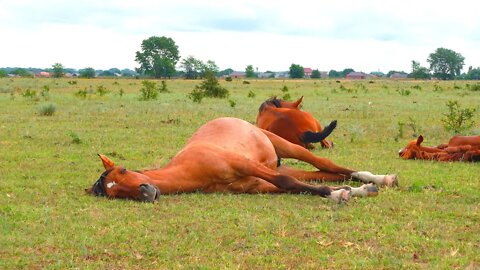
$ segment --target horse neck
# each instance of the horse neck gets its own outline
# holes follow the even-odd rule
[[[188,178],[184,172],[179,169],[179,167],[167,166],[160,169],[148,170],[140,172],[150,178],[150,183],[156,185],[160,190],[161,194],[169,194],[190,191],[186,189],[188,185]],[[182,183],[186,183],[182,187]]]

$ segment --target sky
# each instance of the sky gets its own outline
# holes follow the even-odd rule
[[[469,66],[480,67],[480,18],[478,14],[480,2],[471,0],[413,0],[391,1],[380,0],[304,1],[239,0],[235,1],[200,0],[134,0],[73,0],[0,0],[0,67],[22,67],[51,68],[54,63],[61,63],[64,67],[78,69],[89,67],[96,69],[125,68],[133,69],[140,66],[135,60],[135,52],[141,50],[142,41],[152,36],[164,36],[172,38],[178,46],[181,58],[192,56],[202,61],[213,60],[221,70],[229,68],[243,72],[248,64],[261,71],[286,71],[293,64],[325,71],[349,68],[364,72],[381,71],[385,73],[391,70],[410,72],[412,59],[428,67],[427,57],[441,47],[450,49],[465,56],[464,72]]]

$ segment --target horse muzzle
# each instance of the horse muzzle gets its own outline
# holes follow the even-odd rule
[[[139,201],[148,202],[152,202],[152,203],[158,200],[160,196],[160,192],[159,188],[153,185],[149,184],[142,184],[139,186],[139,190],[140,194],[138,198]]]

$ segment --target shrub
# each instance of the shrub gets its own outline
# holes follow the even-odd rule
[[[475,108],[468,108],[462,109],[458,101],[451,101],[451,100],[446,103],[447,109],[448,107],[448,112],[443,114],[445,116],[442,120],[445,129],[450,132],[456,134],[460,134],[464,132],[469,130],[475,123],[474,119],[472,119],[476,110]]]
[[[145,101],[155,99],[157,99],[158,95],[158,91],[156,87],[156,83],[151,81],[145,80],[141,82],[143,86],[140,90],[141,94],[140,100],[144,100]]]
[[[199,104],[204,97],[227,98],[229,94],[228,90],[220,85],[218,81],[213,72],[207,72],[205,75],[205,79],[200,85],[196,85],[194,90],[187,96],[195,102],[199,102]]]
[[[46,101],[49,97],[49,94],[50,90],[49,86],[45,85],[44,85],[40,94],[41,94],[41,95]]]
[[[255,92],[254,92],[251,90],[250,90],[247,96],[247,97],[252,98],[254,98],[256,96]]]
[[[244,79],[243,84],[250,84],[250,82],[245,80]]]
[[[236,106],[236,101],[231,99],[229,99],[229,103],[232,108]]]
[[[411,93],[411,91],[407,89],[408,90],[401,88],[403,89],[398,89],[396,90],[400,95],[405,96],[409,96]]]
[[[225,81],[230,82],[232,81],[232,78],[231,77],[227,77],[226,76]]]
[[[40,106],[39,113],[42,116],[51,116],[55,113],[56,109],[56,106],[53,104],[44,104]]]

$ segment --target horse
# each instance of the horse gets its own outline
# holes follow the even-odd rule
[[[162,168],[136,171],[128,170],[121,166],[116,166],[114,162],[106,156],[99,154],[105,170],[91,187],[85,190],[89,194],[111,198],[120,198],[151,202],[158,200],[160,194],[170,194],[200,191],[205,193],[220,192],[259,194],[263,193],[305,193],[328,198],[338,203],[348,201],[351,196],[372,196],[378,194],[378,186],[392,186],[398,183],[396,174],[382,175],[375,175],[367,171],[358,171],[340,166],[325,158],[316,156],[303,147],[293,144],[270,132],[259,128],[243,120],[229,117],[213,119],[200,127],[187,142],[185,146]],[[276,165],[278,157],[299,159],[312,165],[319,171],[305,171]],[[340,181],[349,179],[366,183],[359,187],[331,187],[307,182],[312,180],[329,181]]]
[[[421,135],[417,139],[409,142],[406,147],[399,150],[399,156],[405,159],[420,159],[442,161],[469,161],[473,162],[480,161],[480,142],[477,140],[479,136],[455,136],[450,139],[449,143],[445,144],[441,144],[435,147],[430,147],[421,145],[425,138]]]
[[[299,107],[303,100],[303,96],[298,99],[297,101],[291,102],[279,99],[275,97],[268,99],[260,105],[256,121],[257,126],[276,134],[285,139],[293,143],[304,147],[308,149],[313,149],[315,148],[313,144],[319,142],[323,148],[329,148],[333,147],[333,142],[325,140],[335,128],[337,124],[336,119],[323,129],[318,121],[308,112],[300,110]]]

